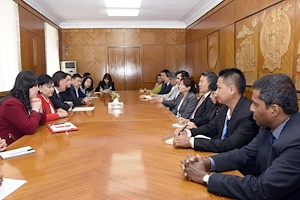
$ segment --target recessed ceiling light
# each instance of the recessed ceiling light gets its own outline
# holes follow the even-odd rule
[[[105,0],[105,6],[108,8],[140,8],[141,6],[141,0]]]
[[[137,9],[107,9],[107,12],[108,16],[138,16],[139,14],[139,10]]]

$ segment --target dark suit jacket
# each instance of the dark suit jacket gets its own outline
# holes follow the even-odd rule
[[[80,88],[78,90],[78,94],[79,98],[78,96],[77,98],[76,89],[72,84],[71,86],[68,90],[67,92],[68,92],[72,100],[75,99],[80,99],[78,100],[83,101],[81,100],[87,96],[82,92]]]
[[[200,123],[200,127],[201,126],[205,124],[207,124],[211,121],[217,116],[220,109],[220,105],[216,104],[212,104],[211,108],[210,109],[209,113],[207,113],[204,117],[203,115],[202,119]]]
[[[197,99],[196,95],[192,92],[189,92],[184,99],[180,107],[179,112],[180,113],[182,118],[189,118],[195,108],[195,107],[197,103]],[[178,109],[178,105],[179,107],[180,102],[179,102],[172,111],[176,116]]]
[[[79,105],[83,105],[82,101],[81,100],[83,99],[77,98],[73,99],[70,95],[70,91],[69,93],[70,88],[69,88],[65,91],[60,93],[60,97],[63,102],[66,101],[72,101],[74,105],[73,107]]]
[[[197,110],[193,119],[190,119],[191,122],[194,122],[197,127],[207,123],[207,121],[203,121],[207,119],[206,116],[207,115],[210,113],[210,110],[213,104],[210,98],[210,93],[205,99]],[[199,100],[196,105],[197,105],[200,100],[199,98]]]
[[[59,97],[55,91],[54,91],[52,96],[50,98],[55,108],[56,109],[61,108],[67,111],[68,111],[68,110],[70,107],[70,105],[66,103],[63,102],[66,101],[71,101],[64,98],[62,93],[59,93]]]
[[[258,132],[259,128],[256,123],[250,110],[251,103],[246,97],[242,96],[233,110],[232,115],[227,127],[227,133],[225,138],[223,141],[221,138],[228,107],[223,104],[221,108],[218,115],[209,123],[201,126],[195,129],[191,129],[192,135],[193,136],[201,134],[211,137],[213,139],[209,140],[199,138],[195,138],[194,143],[194,149],[198,151],[224,152],[237,148],[240,148],[247,144],[255,137]]]
[[[107,84],[103,81],[100,81],[98,85],[99,86],[97,86],[95,91],[97,92],[101,91],[100,90],[101,87],[104,91],[104,89],[108,89],[111,88],[111,91],[115,91],[114,82],[111,82]]]
[[[173,86],[169,83],[170,84],[164,83],[163,84],[161,91],[157,94],[165,94],[169,93],[172,87]]]
[[[298,113],[290,117],[280,135],[271,148],[269,142],[269,131],[265,128],[261,128],[259,133],[248,145],[243,147],[243,148],[220,154],[212,157],[216,165],[217,172],[247,168],[252,165],[258,175],[255,176],[249,175],[239,179],[239,177],[216,173],[210,176],[208,184],[208,189],[210,192],[219,194],[236,199],[268,199],[272,200],[281,199],[296,200],[300,199],[300,136],[299,132],[300,128],[300,117]]]

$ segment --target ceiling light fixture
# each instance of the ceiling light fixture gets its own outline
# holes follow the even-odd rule
[[[105,0],[105,6],[108,8],[140,8],[141,6],[141,0]]]
[[[107,15],[110,16],[138,16],[139,14],[139,10],[137,9],[107,9]]]

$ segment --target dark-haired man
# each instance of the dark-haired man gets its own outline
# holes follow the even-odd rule
[[[247,144],[255,137],[258,132],[258,128],[249,109],[250,109],[251,103],[243,94],[246,87],[246,81],[243,73],[238,69],[234,68],[231,68],[220,71],[217,83],[217,90],[216,90],[218,101],[222,105],[218,114],[212,121],[199,127],[184,131],[179,134],[178,130],[175,131],[174,146],[177,147],[189,148],[191,147],[198,151],[225,152],[236,148],[240,148]],[[204,135],[210,137],[210,140],[196,137],[198,135]]]
[[[300,179],[300,136],[299,132],[300,126],[300,117],[298,111],[297,92],[292,81],[287,75],[281,74],[272,74],[261,78],[253,84],[252,104],[250,109],[257,124],[261,127],[258,135],[247,145],[240,149],[236,149],[228,152],[205,158],[198,156],[194,156],[188,155],[187,158],[181,160],[181,166],[186,177],[193,181],[204,184],[207,184],[209,192],[235,199],[268,199],[272,200],[277,199],[300,199],[300,187],[299,183]],[[216,173],[210,174],[206,171],[213,171],[220,172],[236,169],[242,171],[246,170],[253,173],[241,177]]]

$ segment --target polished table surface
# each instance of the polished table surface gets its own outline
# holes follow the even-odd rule
[[[1,160],[1,171],[5,178],[21,179],[29,181],[5,199],[173,199],[227,199],[208,193],[206,186],[189,181],[183,177],[179,161],[189,153],[196,154],[193,149],[176,149],[171,145],[165,144],[162,140],[163,135],[174,132],[172,124],[177,122],[177,118],[161,104],[154,104],[149,101],[139,99],[139,91],[120,91],[120,101],[124,103],[124,109],[115,111],[114,115],[109,113],[107,104],[112,101],[110,94],[94,95],[99,98],[93,99],[95,108],[93,111],[74,112],[67,118],[50,122],[55,123],[67,121],[71,122],[78,127],[79,131],[52,134],[45,125],[40,126],[34,135],[26,135],[9,146],[8,150],[30,145],[36,153],[5,160]],[[213,153],[196,152],[204,157]],[[230,172],[237,175],[239,172]]]

